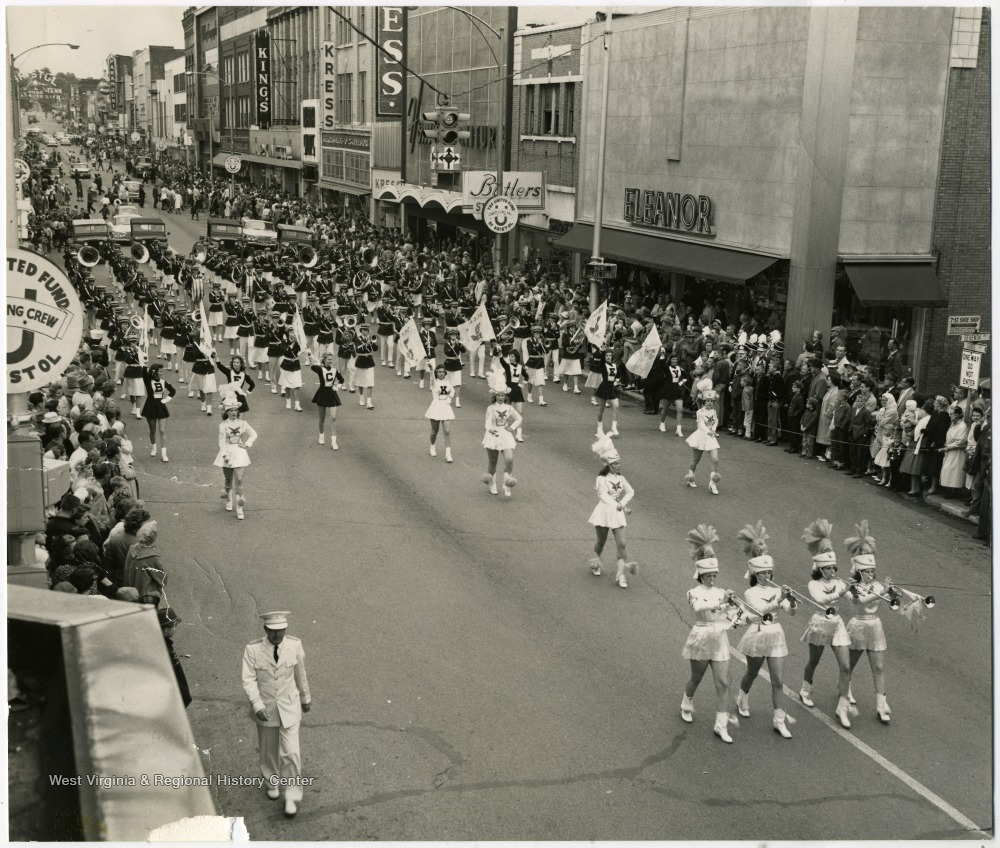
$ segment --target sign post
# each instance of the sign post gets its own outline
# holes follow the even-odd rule
[[[960,379],[960,386],[973,390],[978,388],[982,354],[974,351],[963,350],[962,355],[962,361]]]

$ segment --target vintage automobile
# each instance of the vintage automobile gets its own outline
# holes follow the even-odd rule
[[[70,167],[70,177],[79,177],[82,179],[90,179],[92,175],[90,165],[85,162],[75,162]]]
[[[141,182],[137,180],[127,180],[123,182],[127,195],[127,199],[130,201],[138,201]]]
[[[244,247],[253,250],[260,249],[273,250],[277,248],[278,242],[278,234],[274,224],[268,221],[245,218],[241,221]]]
[[[307,267],[314,267],[317,262],[318,256],[313,244],[314,235],[311,229],[291,225],[279,224],[277,228],[278,236],[277,240],[280,251],[284,254],[294,254],[296,261]]]
[[[238,222],[223,218],[210,218],[207,222],[206,238],[211,246],[231,252],[242,252],[243,228]]]
[[[153,167],[153,163],[151,158],[147,156],[140,156],[136,162],[135,173],[143,179],[147,179],[152,176]]]
[[[132,240],[131,219],[141,216],[140,210],[134,206],[121,206],[111,220],[110,225],[110,236],[113,242],[128,242]]]

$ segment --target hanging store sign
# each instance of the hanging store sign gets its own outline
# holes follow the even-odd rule
[[[320,120],[319,127],[323,129],[332,130],[336,122],[337,69],[335,43],[330,41],[323,42],[320,82],[321,80]]]
[[[981,320],[981,315],[949,315],[947,324],[946,335],[960,335],[979,332]]]
[[[267,31],[259,31],[256,36],[255,61],[256,124],[261,129],[268,129],[271,124],[271,89],[272,85],[270,39]]]
[[[470,212],[478,217],[485,203],[494,196],[502,196],[515,201],[520,212],[528,210],[542,210],[545,206],[545,185],[543,172],[503,172],[502,177],[502,190],[498,191],[497,173],[493,171],[467,171],[463,180],[463,211]]]
[[[112,111],[117,112],[118,103],[117,68],[117,60],[115,56],[111,56],[108,60],[109,104]]]
[[[681,194],[677,192],[667,192],[626,188],[624,192],[624,220],[633,225],[712,236],[716,234],[712,221],[712,203],[709,197],[703,195]]]
[[[377,81],[376,116],[382,118],[401,118],[403,110],[403,94],[404,72],[402,65],[406,52],[406,10],[402,7],[378,7],[378,21],[376,61]]]

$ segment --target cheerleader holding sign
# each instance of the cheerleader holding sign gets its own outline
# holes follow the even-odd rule
[[[626,515],[632,511],[627,506],[634,496],[634,490],[620,472],[621,461],[609,435],[604,435],[591,447],[605,465],[596,479],[595,486],[600,501],[587,521],[596,528],[595,556],[590,560],[590,571],[595,576],[601,576],[601,557],[609,532],[613,534],[616,546],[617,566],[615,581],[620,588],[628,588],[625,576],[626,567],[635,575],[637,563],[633,562],[626,563],[626,546],[624,532],[626,525]]]

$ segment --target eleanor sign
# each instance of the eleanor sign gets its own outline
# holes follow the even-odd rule
[[[708,196],[658,191],[635,188],[624,188],[624,220],[635,225],[712,236],[716,235],[712,220],[712,202]]]

